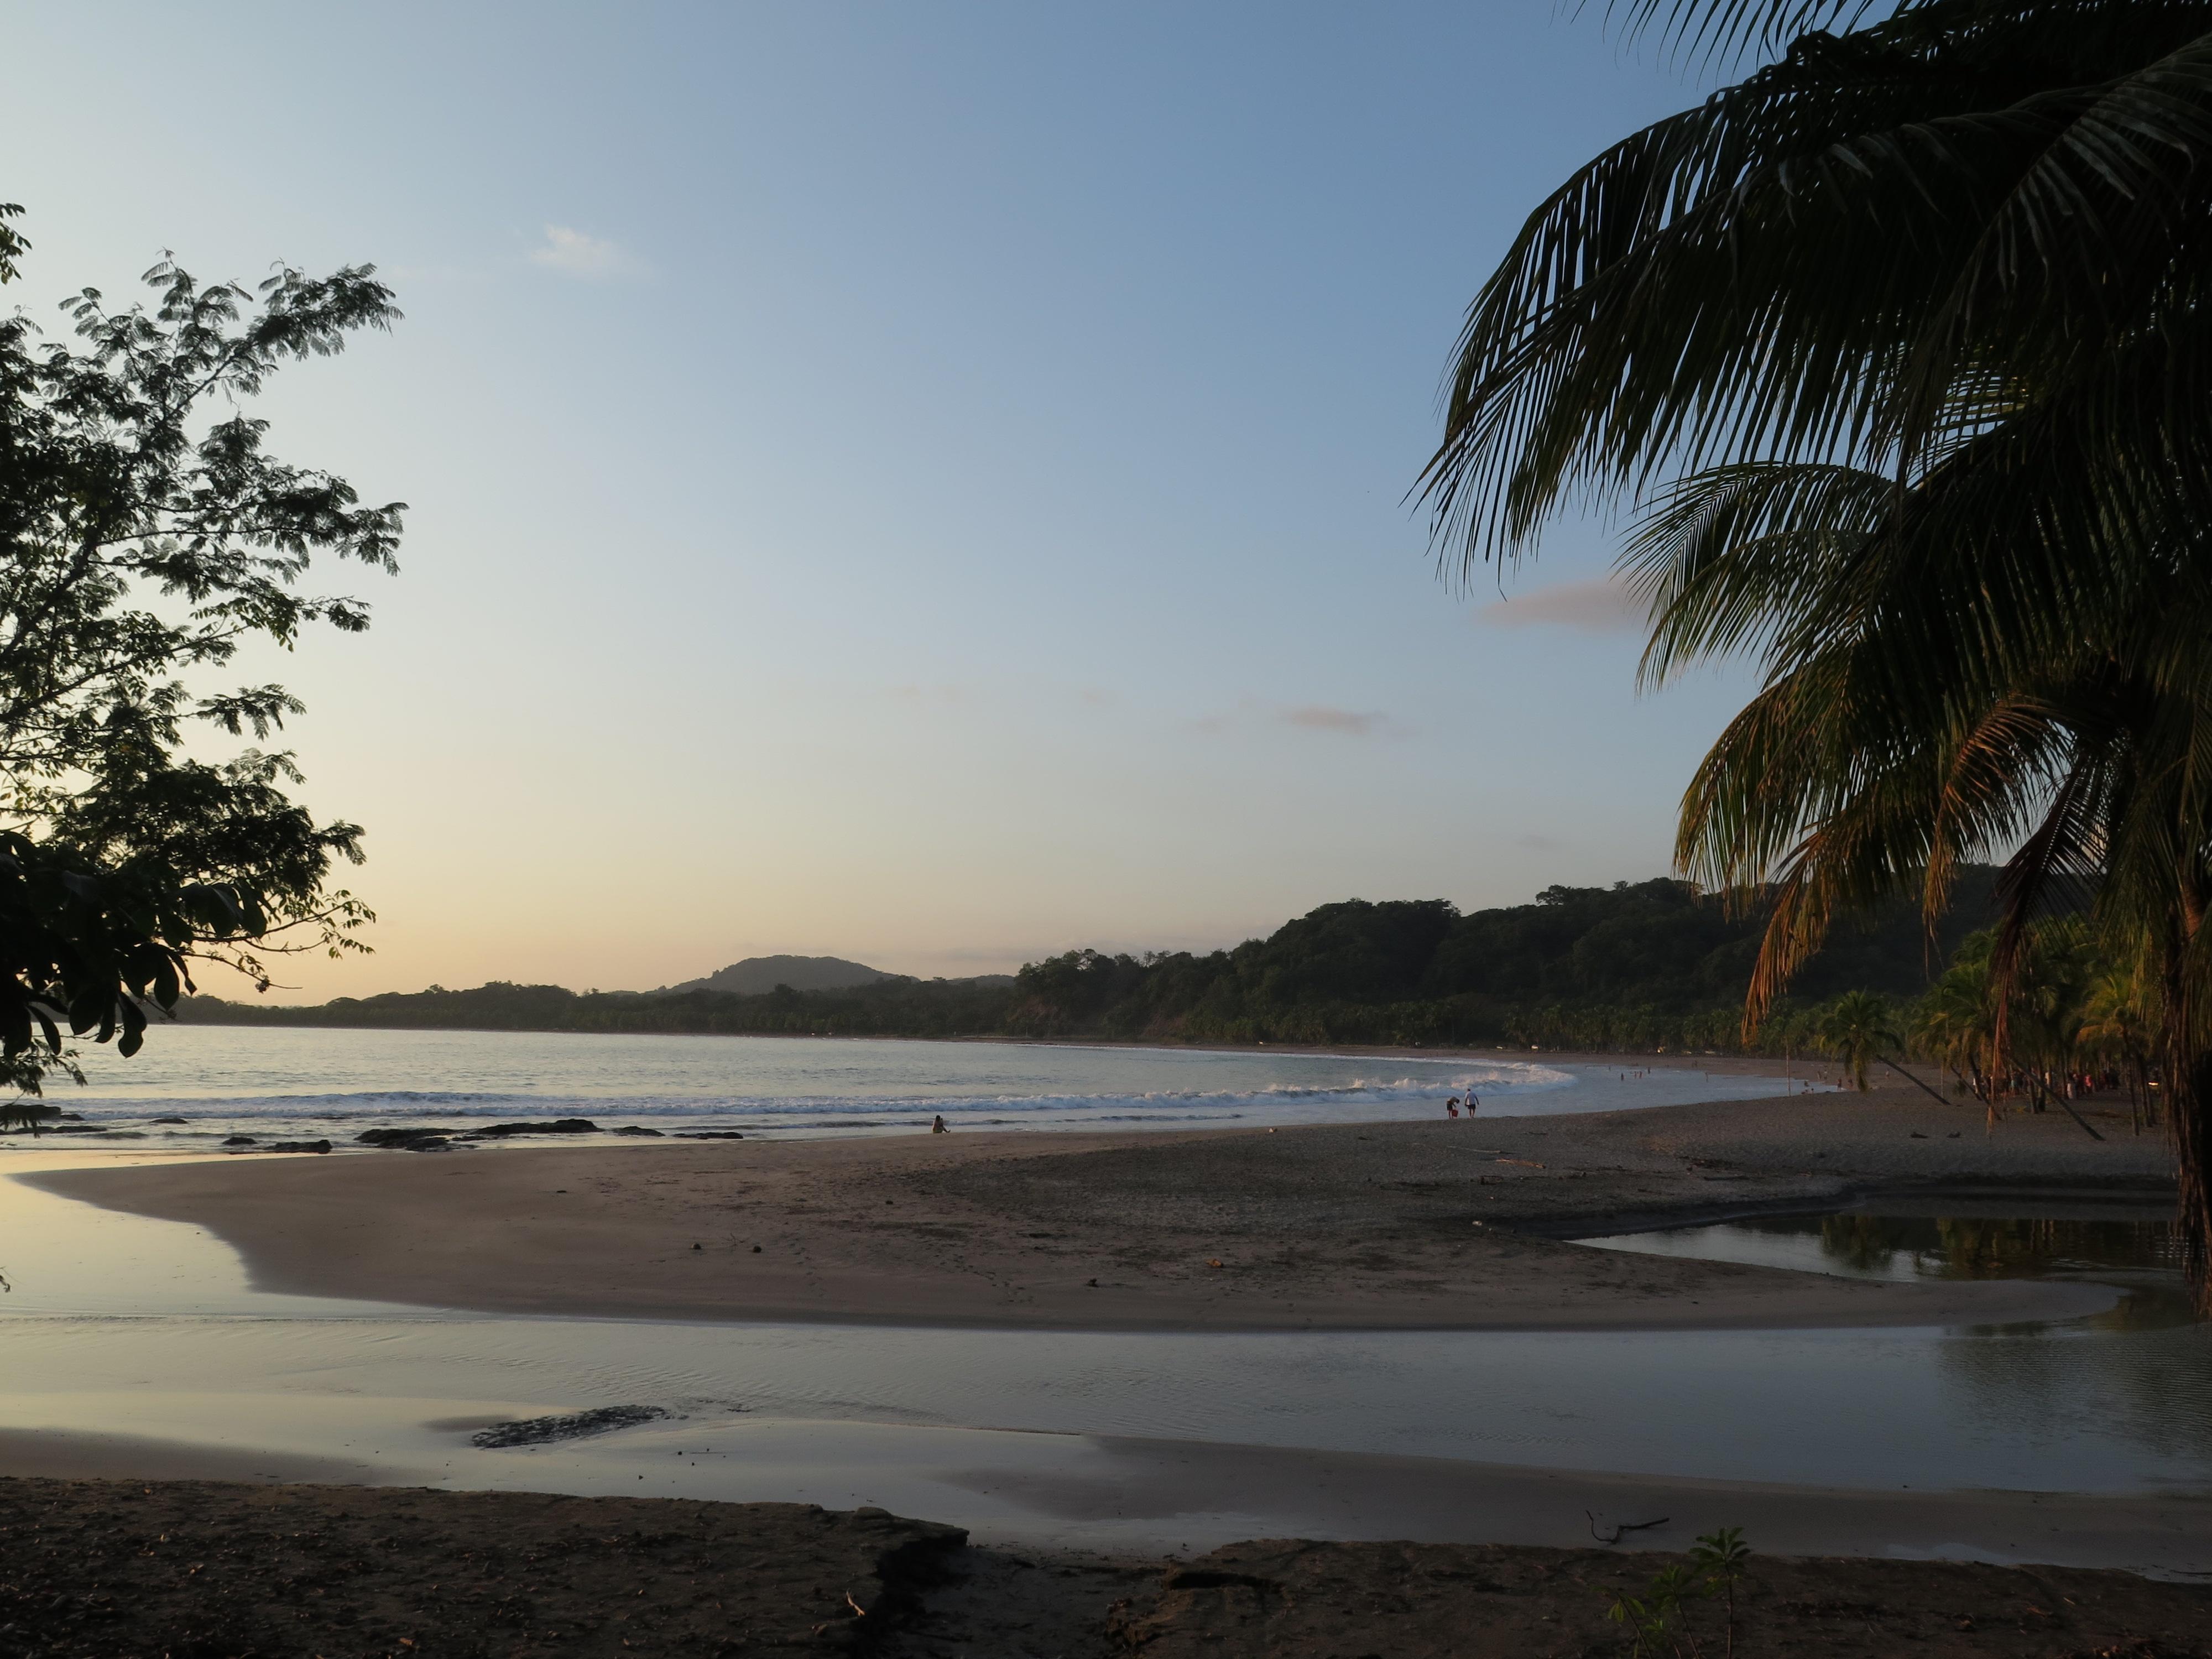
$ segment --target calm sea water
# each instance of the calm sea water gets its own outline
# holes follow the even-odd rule
[[[56,1086],[49,1101],[105,1132],[86,1139],[143,1140],[145,1149],[204,1147],[228,1135],[349,1141],[367,1127],[588,1117],[600,1125],[781,1136],[918,1132],[941,1113],[955,1128],[1107,1129],[1384,1121],[1443,1115],[1446,1097],[1477,1092],[1486,1115],[1575,1112],[1778,1095],[1792,1087],[1781,1079],[1664,1067],[1641,1072],[1511,1059],[1400,1059],[1279,1052],[754,1037],[189,1028],[157,1030],[132,1060],[94,1047],[83,1051],[89,1087]]]

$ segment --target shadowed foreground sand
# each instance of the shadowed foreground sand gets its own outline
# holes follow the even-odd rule
[[[1604,1610],[1678,1557],[1597,1549],[1261,1540],[1167,1564],[967,1548],[959,1531],[865,1510],[319,1486],[0,1480],[0,1641],[9,1652],[85,1659],[137,1653],[205,1659],[390,1656],[718,1656],[769,1651],[873,1652],[894,1659],[1031,1656],[1319,1659],[1359,1655],[1536,1659],[1626,1652],[1627,1642]],[[2008,1656],[2044,1659],[2203,1659],[2212,1591],[2110,1572],[1926,1562],[1754,1558],[1739,1594],[1739,1653],[1853,1659]],[[1691,1615],[1709,1653],[1721,1650],[1721,1613],[1707,1602]]]
[[[240,1249],[262,1289],[497,1311],[1100,1328],[1615,1328],[1986,1322],[2085,1314],[2112,1299],[2096,1287],[2015,1282],[1894,1285],[1589,1249],[1559,1241],[1567,1235],[1847,1201],[1870,1194],[2170,1194],[2170,1165],[2163,1141],[2106,1118],[2099,1143],[2063,1115],[2010,1119],[1985,1138],[1979,1112],[1900,1087],[1863,1097],[1831,1095],[1569,1116],[1118,1135],[1004,1133],[838,1140],[665,1145],[598,1142],[562,1148],[220,1161],[27,1176],[63,1195],[204,1227]]]

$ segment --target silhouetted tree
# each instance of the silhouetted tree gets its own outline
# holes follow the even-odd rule
[[[226,761],[185,753],[195,727],[262,743],[301,706],[278,684],[209,688],[199,683],[256,637],[289,647],[314,623],[358,631],[368,619],[360,601],[298,591],[318,554],[392,569],[403,506],[363,507],[343,478],[282,462],[265,448],[265,424],[240,408],[284,362],[338,351],[354,330],[390,326],[393,297],[365,265],[317,278],[282,268],[254,293],[232,283],[202,285],[166,258],[146,275],[152,301],[117,310],[88,288],[64,307],[76,343],[50,341],[23,315],[0,318],[0,1043],[9,1082],[31,1091],[65,1057],[64,1030],[135,1053],[151,1006],[173,1007],[196,959],[223,961],[265,984],[267,951],[360,948],[352,933],[368,912],[329,880],[334,860],[359,860],[361,830],[348,822],[318,823],[284,793],[299,776],[289,755],[247,745]],[[0,270],[11,274],[24,245],[0,234]]]

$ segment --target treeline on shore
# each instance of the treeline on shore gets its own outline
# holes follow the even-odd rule
[[[1024,966],[1012,982],[898,978],[852,988],[741,995],[707,989],[629,994],[509,983],[336,1000],[316,1006],[273,1006],[195,996],[179,1009],[187,1022],[359,1027],[880,1036],[1103,1037],[1165,1042],[1457,1044],[1643,1051],[1745,1052],[1741,1011],[1764,919],[1680,882],[1664,878],[1602,888],[1551,887],[1530,904],[1462,914],[1445,900],[1331,903],[1230,951],[1133,954],[1079,950]],[[1927,992],[1931,962],[1940,966],[1987,915],[1992,872],[1972,868],[1963,874],[1951,913],[1931,942],[1914,907],[1899,903],[1841,931],[1800,977],[1793,1000],[1799,1011],[1850,991],[1903,1001]],[[1801,1043],[1785,1017],[1751,1048]]]

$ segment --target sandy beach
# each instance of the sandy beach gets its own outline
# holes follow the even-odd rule
[[[1090,1436],[1083,1461],[945,1473],[1059,1528],[1110,1516],[1249,1510],[1301,1534],[1188,1550],[1165,1562],[1107,1547],[963,1542],[957,1529],[836,1507],[420,1490],[441,1473],[387,1468],[340,1444],[314,1455],[140,1438],[87,1427],[0,1434],[0,1520],[15,1548],[1,1590],[40,1653],[730,1653],[770,1646],[891,1656],[1143,1654],[1583,1656],[1621,1646],[1603,1611],[1713,1527],[1743,1526],[1759,1551],[1742,1607],[1745,1650],[1878,1659],[1925,1655],[2197,1658],[2211,1615],[2203,1495],[1809,1487],[1114,1435]],[[1978,1109],[1899,1089],[1594,1115],[1146,1134],[1012,1133],[676,1145],[610,1141],[533,1149],[116,1164],[23,1176],[55,1194],[204,1228],[239,1249],[260,1289],[489,1311],[1079,1330],[1635,1330],[1981,1323],[2072,1316],[2110,1303],[2100,1286],[2020,1281],[1893,1284],[1594,1249],[1568,1241],[1601,1232],[1864,1201],[2160,1204],[2171,1195],[2164,1142],[2099,1116],[2097,1141],[2062,1115],[2008,1119],[1985,1137]],[[1601,1549],[1602,1528],[1653,1522]]]
[[[1904,1088],[1595,1115],[1134,1135],[1000,1133],[676,1146],[608,1143],[483,1152],[225,1160],[27,1176],[62,1195],[204,1228],[239,1249],[261,1289],[494,1311],[1111,1329],[1660,1328],[1983,1322],[2076,1316],[2107,1304],[2111,1294],[2092,1286],[2018,1282],[1896,1285],[1595,1250],[1562,1242],[1569,1237],[1896,1195],[2082,1194],[2160,1200],[2172,1190],[2164,1142],[2106,1118],[2097,1141],[2062,1115],[2008,1118],[1985,1137],[1979,1110]]]

